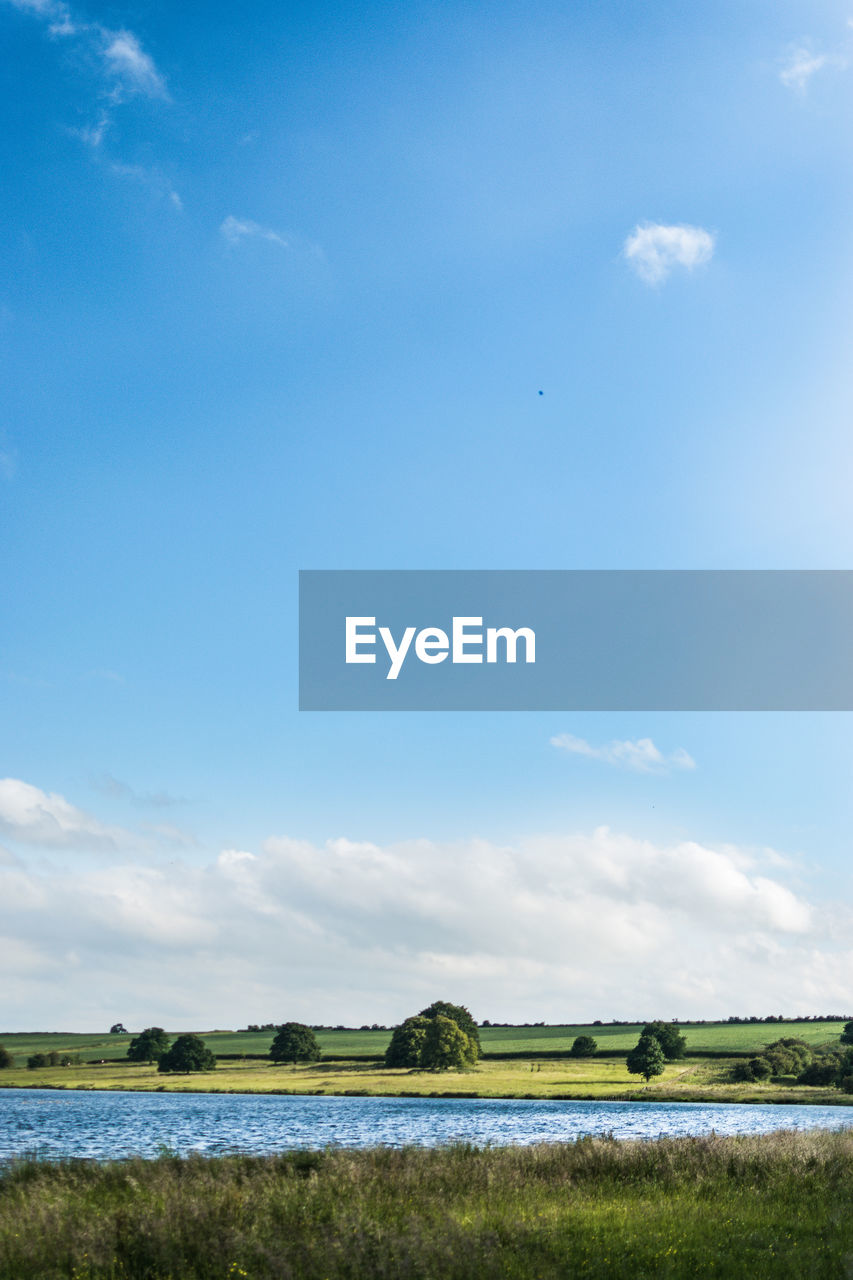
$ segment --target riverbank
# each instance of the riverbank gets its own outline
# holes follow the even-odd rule
[[[772,1081],[757,1083],[733,1083],[728,1078],[736,1058],[690,1059],[667,1064],[663,1075],[647,1084],[628,1073],[623,1059],[532,1058],[521,1060],[486,1060],[465,1071],[429,1071],[385,1070],[373,1062],[347,1061],[285,1066],[254,1060],[220,1062],[215,1071],[188,1075],[160,1074],[154,1065],[128,1063],[95,1063],[30,1070],[18,1067],[1,1072],[2,1088],[26,1088],[215,1093],[271,1093],[275,1094],[407,1097],[447,1097],[706,1102],[853,1104],[853,1096],[832,1087],[810,1087]]]
[[[573,1275],[612,1280],[612,1276],[837,1280],[853,1255],[853,1217],[849,1212],[849,1188],[853,1175],[853,1134],[815,1131],[744,1138],[663,1139],[642,1143],[594,1139],[537,1147],[343,1150],[311,1151],[281,1156],[135,1160],[107,1165],[15,1163],[0,1174],[0,1277],[18,1280],[162,1280],[179,1276],[184,1280],[341,1280],[365,1276],[378,1280],[549,1279]]]

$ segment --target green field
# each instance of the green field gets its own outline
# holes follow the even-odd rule
[[[747,1138],[684,1138],[640,1143],[591,1138],[554,1146],[303,1152],[278,1156],[135,1160],[108,1165],[17,1162],[0,1173],[0,1277],[4,1280],[316,1280],[558,1280],[570,1276],[648,1280],[706,1277],[722,1280],[833,1280],[850,1275],[853,1245],[850,1187],[853,1183],[853,1134],[814,1132]]]
[[[795,1036],[814,1046],[838,1041],[844,1024],[839,1022],[792,1021],[768,1024],[680,1024],[679,1028],[686,1037],[688,1054],[756,1054],[765,1045],[781,1037]],[[484,1055],[513,1053],[534,1056],[540,1053],[567,1053],[576,1035],[593,1034],[601,1051],[627,1052],[636,1042],[642,1023],[629,1026],[599,1026],[579,1025],[479,1029]],[[132,1035],[53,1033],[0,1033],[0,1041],[23,1064],[29,1054],[53,1050],[80,1055],[82,1060],[91,1062],[125,1056]],[[382,1055],[390,1039],[390,1031],[318,1031],[318,1039],[325,1058],[369,1057]],[[199,1032],[215,1054],[267,1054],[274,1034],[270,1032],[253,1033],[215,1030]]]

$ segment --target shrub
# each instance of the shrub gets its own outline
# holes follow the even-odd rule
[[[838,1083],[841,1066],[841,1059],[835,1055],[828,1055],[809,1064],[797,1077],[798,1084],[817,1086],[833,1085]]]
[[[750,1062],[745,1060],[740,1060],[733,1065],[730,1073],[730,1077],[733,1082],[753,1082],[754,1078]]]
[[[592,1057],[596,1052],[598,1047],[597,1042],[593,1037],[586,1035],[578,1035],[573,1042],[570,1051],[571,1056],[578,1057]]]

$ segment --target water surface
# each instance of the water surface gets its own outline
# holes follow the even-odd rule
[[[454,1142],[501,1145],[575,1140],[579,1136],[612,1133],[615,1137],[649,1139],[661,1136],[767,1133],[780,1128],[800,1129],[853,1127],[853,1109],[844,1106],[598,1101],[358,1097],[55,1091],[17,1089],[0,1091],[0,1159],[35,1152],[42,1158],[76,1157],[110,1159],[132,1155],[155,1156],[165,1148],[180,1154],[240,1152],[267,1154],[296,1148],[437,1145]]]

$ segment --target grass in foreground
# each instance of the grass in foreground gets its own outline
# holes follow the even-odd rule
[[[559,1277],[774,1277],[836,1280],[853,1269],[853,1134],[816,1132],[748,1138],[675,1139],[644,1143],[584,1139],[572,1144],[521,1148],[468,1148],[306,1152],[263,1158],[239,1157],[139,1160],[109,1165],[16,1163],[0,1174],[0,1277],[18,1280],[268,1280],[380,1280],[555,1279]]]

